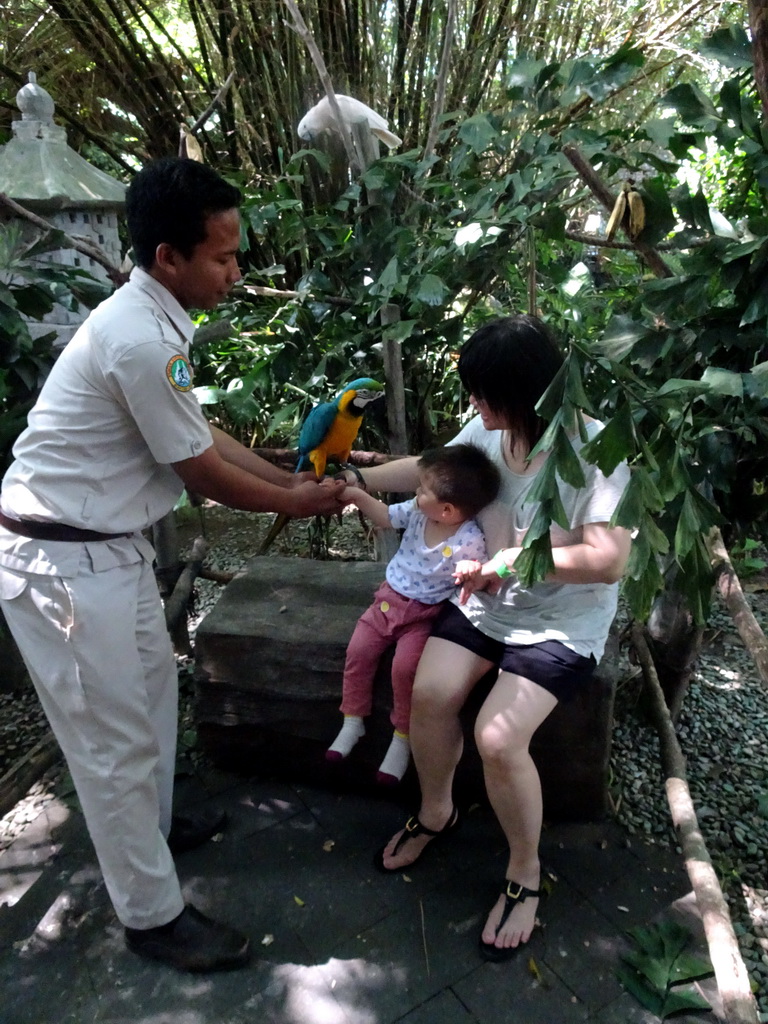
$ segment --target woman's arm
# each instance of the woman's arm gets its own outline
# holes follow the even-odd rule
[[[610,528],[607,523],[592,523],[582,527],[582,539],[580,543],[551,548],[555,570],[546,577],[547,582],[584,584],[599,583],[611,584],[619,581],[625,570],[631,547],[631,535],[628,530],[618,527]],[[523,549],[517,547],[502,550],[483,566],[480,574],[481,578],[505,577],[510,574],[506,570],[514,571],[514,562]]]
[[[416,490],[419,480],[417,467],[419,456],[409,456],[404,458],[395,459],[391,462],[373,467],[367,467],[363,470],[358,470],[367,490],[404,492]],[[339,476],[349,484],[354,486],[360,482],[356,474],[349,470],[344,470]]]

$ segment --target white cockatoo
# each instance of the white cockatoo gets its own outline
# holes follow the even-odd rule
[[[336,98],[343,121],[348,124],[367,121],[370,131],[391,149],[402,144],[402,140],[389,130],[385,119],[361,101],[345,95],[336,93]],[[338,132],[338,126],[327,96],[325,96],[308,111],[298,124],[297,132],[300,139],[311,142],[320,132],[331,130]]]

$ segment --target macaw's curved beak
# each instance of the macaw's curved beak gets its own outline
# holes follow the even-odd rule
[[[367,388],[359,389],[356,393],[356,402],[359,404],[368,404],[373,401],[384,395],[384,390],[375,390]]]

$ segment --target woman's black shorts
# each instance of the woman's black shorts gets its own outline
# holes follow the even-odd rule
[[[529,645],[521,644],[505,644],[484,634],[454,605],[447,602],[434,621],[431,636],[447,640],[474,653],[505,671],[524,677],[542,687],[562,702],[575,696],[579,687],[590,679],[596,664],[594,656],[587,657],[577,654],[558,641],[551,640]]]

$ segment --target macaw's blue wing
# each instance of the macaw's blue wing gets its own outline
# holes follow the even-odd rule
[[[338,411],[337,402],[318,403],[308,414],[302,425],[298,441],[299,459],[296,470],[298,472],[312,467],[308,455],[321,445],[327,436],[336,418]]]

